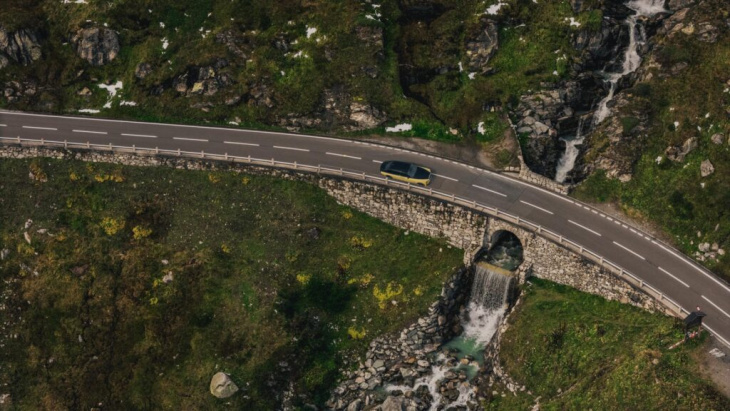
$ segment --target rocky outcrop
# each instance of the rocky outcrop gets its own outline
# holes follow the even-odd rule
[[[707,159],[703,161],[702,162],[700,166],[701,175],[702,177],[706,177],[714,173],[715,169],[713,165],[710,160]]]
[[[580,62],[575,68],[581,70],[600,70],[604,68],[605,63],[615,56],[618,49],[623,46],[622,27],[619,23],[612,19],[604,19],[599,30],[595,31],[588,28],[585,28],[577,32],[573,37],[573,46],[577,51],[581,53],[579,58]]]
[[[17,101],[25,97],[32,97],[38,95],[38,85],[33,81],[26,81],[22,83],[14,80],[4,84],[2,95],[6,100],[7,102],[12,103]]]
[[[485,74],[491,70],[488,64],[491,58],[496,52],[499,46],[498,37],[498,28],[497,23],[490,19],[482,17],[477,31],[466,39],[465,46],[465,53],[468,59],[467,64],[468,71]]]
[[[384,113],[370,105],[357,102],[352,102],[349,107],[350,114],[349,119],[355,124],[349,128],[352,130],[362,130],[374,128],[384,123],[387,119]]]
[[[105,28],[88,28],[79,30],[72,38],[71,41],[75,46],[76,51],[79,57],[85,60],[90,64],[94,66],[102,66],[114,60],[117,56],[120,50],[120,46],[117,34],[115,31]]]
[[[222,372],[217,372],[212,378],[210,384],[210,390],[211,394],[218,398],[227,398],[231,396],[236,393],[239,389],[236,384],[232,381],[228,375]]]
[[[14,32],[7,32],[1,24],[0,27],[0,69],[7,66],[11,60],[19,64],[26,66],[41,58],[42,54],[41,47],[38,41],[38,36],[33,30],[21,29]]]
[[[347,372],[344,379],[334,391],[326,407],[337,410],[348,410],[373,409],[379,406],[381,410],[392,409],[428,409],[431,405],[433,398],[426,387],[416,388],[405,393],[399,387],[405,385],[412,386],[415,380],[432,372],[433,354],[439,352],[442,344],[461,332],[460,313],[467,301],[473,275],[470,270],[462,270],[444,284],[440,299],[431,305],[428,315],[417,320],[417,322],[402,331],[399,336],[388,336],[377,338],[371,343],[364,362],[360,364],[356,371]],[[460,377],[460,373],[449,372],[437,384],[442,394],[442,404],[448,404],[454,393],[458,397],[458,385],[465,380],[466,376]],[[458,359],[452,359],[454,366],[458,365]],[[449,350],[443,351],[447,356]]]
[[[228,87],[234,83],[233,78],[226,73],[221,72],[222,69],[228,66],[228,61],[224,59],[218,59],[212,66],[196,66],[190,67],[182,74],[173,79],[173,87],[177,92],[186,96],[202,95],[209,96],[213,96],[221,89]]]

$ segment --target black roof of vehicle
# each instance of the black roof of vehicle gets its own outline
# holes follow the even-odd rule
[[[399,161],[387,161],[382,163],[380,169],[382,171],[391,172],[391,171],[400,173],[407,174],[412,164],[410,163]]]

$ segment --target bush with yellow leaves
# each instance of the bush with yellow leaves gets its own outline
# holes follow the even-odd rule
[[[382,309],[386,308],[388,302],[398,295],[402,294],[403,290],[403,286],[397,283],[389,282],[386,287],[385,290],[381,290],[379,286],[376,284],[373,290],[373,294],[378,302],[378,306]]]
[[[347,332],[351,339],[358,340],[362,339],[367,335],[367,331],[364,327],[359,329],[359,330],[353,326],[352,326],[348,328]]]
[[[152,229],[147,228],[140,226],[136,226],[132,228],[133,233],[133,237],[135,240],[139,240],[148,237],[152,234]]]
[[[107,235],[112,236],[124,229],[125,225],[125,221],[122,219],[116,219],[109,217],[105,217],[100,224],[101,227]]]

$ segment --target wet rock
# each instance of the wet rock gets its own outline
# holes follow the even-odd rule
[[[230,29],[216,34],[216,42],[226,45],[229,51],[243,61],[247,60],[250,53],[253,47],[252,41],[250,37],[233,29]],[[276,43],[278,49],[278,43]]]
[[[381,411],[405,411],[404,403],[405,399],[401,397],[388,396],[381,406]]]
[[[10,60],[20,64],[26,66],[41,58],[42,54],[41,48],[37,38],[37,34],[33,30],[22,29],[12,32],[6,31],[4,27],[0,24],[0,68],[7,66]]]
[[[468,37],[465,46],[467,59],[467,67],[469,71],[483,73],[490,71],[488,64],[491,58],[497,50],[499,45],[498,38],[498,28],[497,23],[490,19],[482,16],[477,32]]]
[[[232,78],[226,73],[219,72],[220,69],[228,65],[228,61],[224,59],[218,59],[212,66],[193,66],[188,68],[186,72],[174,78],[173,83],[173,88],[179,93],[188,96],[199,95],[212,96],[218,93],[219,90],[228,87],[234,83]]]
[[[222,372],[218,372],[212,377],[210,385],[210,390],[211,394],[218,398],[227,398],[231,396],[236,393],[239,389],[236,384],[232,381],[228,375]]]
[[[85,60],[93,66],[102,66],[114,60],[118,55],[120,48],[118,37],[115,31],[105,28],[90,28],[80,30],[75,34],[71,40],[74,44],[78,56]]]
[[[582,69],[602,69],[606,61],[610,59],[615,52],[616,45],[621,43],[621,25],[612,19],[602,20],[602,27],[598,30],[582,29],[575,34],[573,40],[573,47],[581,53],[580,57]]]
[[[318,240],[320,236],[321,232],[321,230],[317,227],[313,227],[306,231],[306,233],[307,237],[311,240]]]
[[[77,92],[77,95],[85,97],[92,95],[92,91],[87,87],[84,87],[84,88]]]
[[[719,35],[719,29],[710,23],[708,22],[699,23],[699,27],[696,32],[697,39],[703,42],[710,43],[715,43]]]
[[[713,165],[708,158],[707,160],[702,161],[700,168],[702,177],[706,177],[714,173],[715,169]]]
[[[680,162],[684,161],[685,157],[692,151],[697,148],[698,144],[697,138],[693,137],[686,140],[681,147],[671,146],[665,150],[665,154],[668,159],[672,161]]]
[[[143,79],[149,75],[152,71],[152,67],[150,63],[144,62],[140,62],[136,67],[135,72],[135,76],[139,79]]]

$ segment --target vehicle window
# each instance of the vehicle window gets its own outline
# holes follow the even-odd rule
[[[408,171],[407,175],[410,177],[414,177],[416,174],[417,170],[417,166],[412,164],[409,168]]]

